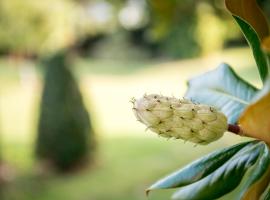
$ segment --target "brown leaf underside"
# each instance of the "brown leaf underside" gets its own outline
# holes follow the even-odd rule
[[[269,35],[269,30],[268,23],[261,9],[258,5],[256,0],[225,0],[225,3],[227,8],[231,13],[233,15],[237,16],[241,18],[247,22],[252,26],[259,36],[262,42],[264,40],[263,39]]]
[[[269,168],[262,178],[252,186],[250,188],[245,194],[242,200],[255,200],[260,199],[260,197],[264,191],[267,187],[269,183],[270,179],[270,168]]]
[[[262,140],[270,144],[270,93],[268,93],[268,94],[255,103],[250,105],[244,112],[240,118],[239,121],[241,128],[245,134],[245,135]]]

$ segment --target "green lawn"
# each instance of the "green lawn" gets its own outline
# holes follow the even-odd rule
[[[162,176],[215,149],[236,143],[242,140],[237,136],[230,136],[226,134],[222,139],[206,147],[194,146],[189,143],[185,144],[181,141],[172,140],[168,141],[158,137],[150,132],[145,132],[143,126],[136,121],[131,111],[131,106],[128,101],[133,96],[140,96],[146,92],[150,93],[154,92],[169,95],[173,94],[178,97],[182,96],[186,88],[185,82],[190,77],[214,68],[223,60],[233,65],[239,74],[259,87],[261,83],[257,81],[258,74],[254,65],[250,52],[246,49],[235,49],[199,59],[176,61],[146,61],[136,62],[104,61],[85,59],[78,59],[74,69],[80,84],[86,105],[91,112],[97,134],[99,145],[95,165],[74,174],[57,175],[49,174],[40,174],[34,158],[33,153],[37,122],[39,102],[42,86],[41,70],[37,70],[32,63],[20,63],[27,67],[21,68],[5,59],[0,60],[0,113],[1,151],[3,159],[10,169],[5,173],[8,182],[4,188],[3,200],[142,200],[147,199],[144,192],[147,186]],[[151,194],[149,199],[158,200],[169,199],[170,192],[164,191],[158,191]]]
[[[36,169],[32,167],[29,170],[19,173],[17,177],[9,184],[5,190],[5,199],[12,200],[37,200],[78,200],[142,200],[147,199],[143,191],[154,181],[168,173],[173,171],[203,154],[205,154],[216,148],[220,148],[226,144],[219,142],[214,144],[209,147],[193,147],[192,145],[177,141],[167,141],[162,139],[158,139],[154,137],[118,137],[100,140],[100,147],[96,163],[93,167],[71,175],[48,175],[41,176],[36,173]],[[169,192],[153,192],[148,199],[159,200],[167,199]],[[21,151],[25,146],[21,146],[13,151]],[[227,140],[234,139],[233,144],[239,139],[227,137]]]

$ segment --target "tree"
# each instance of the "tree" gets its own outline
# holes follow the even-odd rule
[[[148,38],[154,43],[159,44],[161,53],[168,56],[178,58],[197,56],[201,54],[209,53],[221,49],[226,42],[239,38],[240,33],[236,27],[232,24],[233,22],[229,16],[224,10],[221,1],[207,0],[198,1],[190,0],[184,0],[180,1],[174,0],[165,1],[159,0],[148,0],[148,8],[150,15],[148,27]],[[227,26],[231,26],[230,30],[226,29]],[[211,24],[211,27],[210,27],[205,24]]]
[[[15,54],[21,56],[30,55],[39,56],[48,53],[55,52],[60,49],[68,47],[74,43],[84,32],[80,13],[82,8],[76,1],[64,0],[60,0],[56,1],[52,0],[43,1],[27,0],[23,1],[17,0],[0,0],[0,52],[7,54]]]
[[[38,134],[36,150],[37,156],[41,159],[49,161],[61,170],[67,170],[75,166],[82,161],[86,161],[87,159],[92,158],[95,145],[94,138],[94,134],[88,113],[83,103],[82,97],[77,84],[69,68],[70,63],[68,62],[66,52],[61,52],[47,59],[44,63],[47,72],[45,78],[45,84],[42,97],[40,118],[39,119]]]

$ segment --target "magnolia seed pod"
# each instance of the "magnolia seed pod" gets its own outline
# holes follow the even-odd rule
[[[141,99],[132,99],[134,113],[138,121],[139,121],[147,126],[147,128],[154,132],[163,137],[170,138],[181,139],[192,142],[198,144],[207,144],[216,140],[222,137],[224,133],[228,128],[227,119],[225,115],[221,112],[214,108],[207,105],[195,104],[191,101],[186,99],[180,100],[176,98],[172,97],[167,97],[160,95],[152,94],[150,95],[144,95]]]

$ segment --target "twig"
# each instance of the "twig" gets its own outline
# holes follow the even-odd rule
[[[229,124],[228,127],[228,131],[238,135],[242,135],[241,136],[245,135],[243,131],[239,125],[235,125]]]

